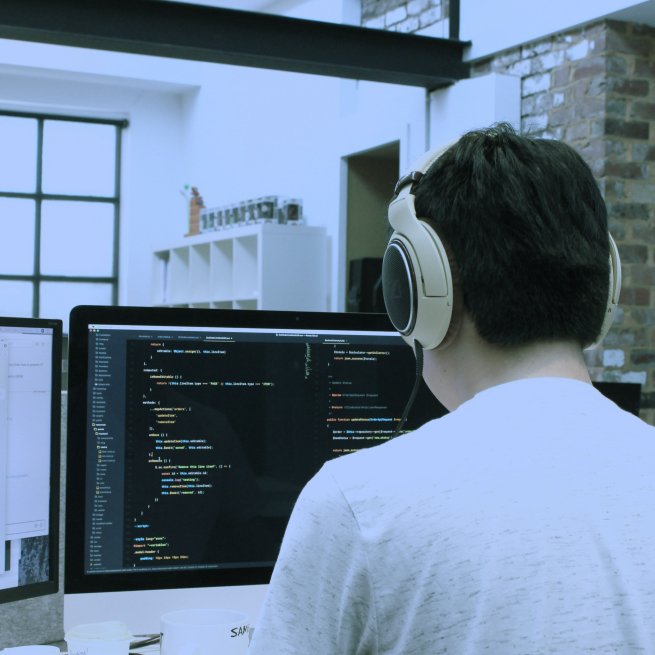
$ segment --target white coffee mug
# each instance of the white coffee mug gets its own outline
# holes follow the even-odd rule
[[[130,645],[133,635],[124,623],[117,621],[110,621],[94,624],[85,624],[72,627],[65,635],[69,655],[128,655]]]
[[[214,609],[191,609],[171,612],[162,616],[160,621],[161,643],[161,655],[246,655],[249,644],[249,618],[247,614],[238,611]]]

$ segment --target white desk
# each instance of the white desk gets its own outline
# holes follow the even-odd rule
[[[160,649],[160,644],[156,643],[139,649],[130,649],[130,653],[135,653],[138,655],[159,655]],[[68,648],[65,640],[48,644],[59,648],[63,655],[67,655]],[[148,635],[135,635],[135,640],[143,640],[148,638],[158,636],[154,634],[150,634]],[[255,629],[255,628],[250,628],[249,633],[249,644]]]

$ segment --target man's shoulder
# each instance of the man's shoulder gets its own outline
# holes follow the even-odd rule
[[[599,392],[591,388],[579,397],[548,398],[544,403],[533,396],[531,402],[524,403],[520,395],[511,399],[479,398],[438,419],[429,422],[416,430],[372,447],[364,448],[327,462],[323,472],[332,476],[342,491],[395,486],[396,482],[407,485],[417,483],[417,478],[438,476],[447,478],[462,467],[472,467],[503,451],[528,444],[557,450],[561,444],[571,439],[579,444],[614,444],[619,434],[629,451],[639,452],[643,448],[648,452],[655,448],[655,428],[633,414],[623,410]],[[519,447],[520,452],[527,452],[524,447]]]
[[[409,470],[418,457],[430,456],[430,452],[438,448],[440,442],[449,434],[453,434],[457,421],[453,419],[454,415],[447,415],[441,418],[430,421],[416,430],[382,442],[374,446],[366,447],[331,460],[324,465],[325,472],[331,474],[342,489],[346,486],[360,486],[375,479],[387,479],[391,476],[397,476]]]

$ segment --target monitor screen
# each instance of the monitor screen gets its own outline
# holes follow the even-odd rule
[[[0,542],[3,546],[0,556],[0,603],[58,592],[59,475],[61,404],[61,356],[62,322],[57,320],[0,318]]]
[[[72,310],[69,358],[69,402],[66,593],[269,583],[290,514],[303,487],[328,460],[381,444],[391,439],[415,383],[416,367],[413,353],[393,329],[386,315],[108,307],[79,307]],[[447,412],[423,385],[403,431],[409,431]]]

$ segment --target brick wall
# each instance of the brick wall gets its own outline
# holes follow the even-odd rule
[[[655,426],[655,309],[653,289],[655,285],[655,165],[655,131],[651,127],[655,112],[655,30],[635,24],[604,21],[498,54],[472,66],[472,75],[483,75],[493,71],[521,76],[522,82],[521,129],[571,143],[591,166],[607,202],[611,233],[618,247],[622,262],[622,289],[616,321],[600,347],[584,354],[592,380],[642,383],[642,419]]]
[[[362,0],[362,26],[366,27],[404,32],[415,32],[434,25],[448,16],[448,0]]]
[[[496,72],[518,76],[522,78],[521,131],[559,139],[572,145],[591,166],[607,203],[611,233],[618,247],[622,262],[622,290],[615,323],[600,347],[584,354],[592,381],[638,382],[642,384],[642,419],[655,426],[655,124],[655,29],[637,24],[601,21],[499,53],[472,64],[472,76]],[[386,27],[389,14],[411,4],[392,0],[363,0],[363,16],[373,17],[372,10],[365,11],[366,7],[378,7]],[[375,18],[364,18],[372,27]]]

